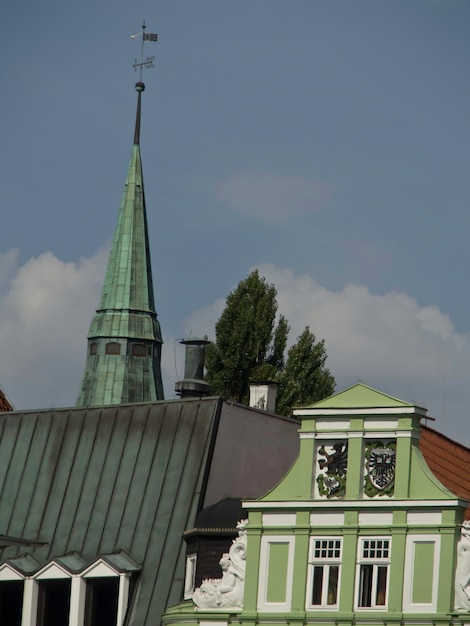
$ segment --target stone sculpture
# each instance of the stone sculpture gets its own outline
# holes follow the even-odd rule
[[[224,553],[219,562],[222,570],[222,579],[205,579],[199,588],[194,591],[192,598],[197,610],[239,611],[243,608],[244,586],[246,559],[246,547],[247,543],[246,528],[248,520],[242,520],[237,524],[238,536],[233,542],[228,553]]]
[[[463,522],[461,529],[461,536],[457,546],[457,562],[455,580],[455,598],[454,602],[456,611],[466,612],[470,611],[470,519]]]

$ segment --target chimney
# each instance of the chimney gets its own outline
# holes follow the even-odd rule
[[[210,395],[211,391],[209,385],[203,379],[205,355],[205,347],[210,341],[194,337],[180,340],[180,343],[186,346],[184,380],[176,382],[175,387],[175,392],[183,398],[193,398]]]
[[[268,383],[262,384],[257,383],[253,384],[250,384],[250,391],[249,406],[255,408],[261,409],[271,413],[275,413],[277,394],[277,385]]]

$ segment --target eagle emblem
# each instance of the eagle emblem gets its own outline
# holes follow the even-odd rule
[[[394,449],[385,447],[381,448],[375,447],[370,450],[370,454],[367,465],[368,472],[370,481],[375,488],[381,491],[391,485],[394,480],[395,474],[395,465],[396,453]]]

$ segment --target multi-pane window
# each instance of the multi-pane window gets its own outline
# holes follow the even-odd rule
[[[311,540],[311,548],[309,564],[309,577],[307,597],[307,608],[325,608],[332,609],[337,608],[338,604],[339,580],[341,557],[342,539],[335,537],[317,538],[313,537]]]
[[[360,538],[357,590],[357,608],[385,608],[387,603],[388,577],[390,561],[390,550],[391,540],[388,538]]]

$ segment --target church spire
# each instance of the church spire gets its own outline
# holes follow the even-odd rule
[[[91,324],[88,336],[88,350],[85,369],[76,406],[89,406],[143,402],[163,399],[163,390],[161,374],[161,332],[155,308],[140,146],[141,97],[145,86],[140,80],[136,85],[138,96],[133,148],[112,246],[99,305]]]

